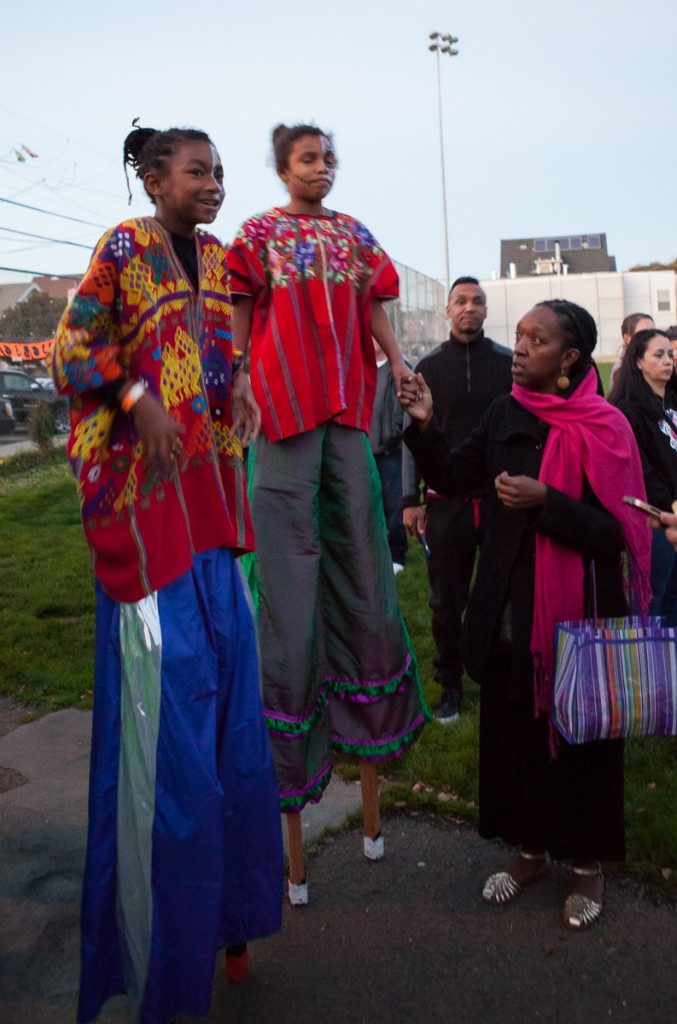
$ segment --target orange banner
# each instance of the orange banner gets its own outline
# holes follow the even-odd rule
[[[54,339],[50,338],[40,342],[20,343],[0,342],[0,356],[12,359],[17,359],[25,361],[42,360],[47,358],[53,344]]]

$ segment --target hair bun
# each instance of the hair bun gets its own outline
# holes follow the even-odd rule
[[[280,123],[273,129],[271,134],[274,164],[279,173],[286,168],[291,150],[295,142],[305,135],[324,137],[333,148],[333,138],[332,134],[324,131],[314,124],[297,124],[290,126]]]
[[[158,130],[151,128],[138,126],[139,118],[137,117],[132,122],[132,130],[127,136],[124,141],[123,148],[123,163],[132,166],[134,170],[138,170],[140,163],[140,158],[143,148],[149,139],[158,134]]]
[[[280,123],[273,129],[272,134],[272,139],[273,143],[283,135],[289,131],[289,129],[284,123]]]
[[[132,123],[133,129],[124,140],[123,151],[123,163],[130,203],[132,199],[127,167],[131,166],[136,173],[137,177],[143,180],[145,174],[152,170],[164,173],[167,160],[174,154],[176,147],[182,143],[196,141],[211,143],[209,136],[201,130],[189,128],[172,128],[162,131],[138,125],[139,118],[135,118]]]

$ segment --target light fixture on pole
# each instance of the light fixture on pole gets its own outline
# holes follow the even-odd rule
[[[446,295],[448,295],[450,284],[449,256],[445,174],[444,155],[444,143],[442,111],[440,65],[440,53],[446,54],[450,57],[458,55],[458,50],[453,48],[454,44],[458,43],[458,38],[451,35],[432,31],[429,35],[430,41],[429,50],[436,53],[437,67],[438,110],[439,116],[440,148],[443,215],[445,264],[446,282]]]

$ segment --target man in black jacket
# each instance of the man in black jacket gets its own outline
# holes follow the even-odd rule
[[[446,724],[458,718],[462,695],[461,622],[468,599],[476,553],[482,538],[482,491],[459,497],[446,497],[428,489],[421,504],[421,478],[411,455],[406,448],[403,457],[403,519],[409,534],[426,540],[429,551],[428,574],[431,591],[432,631],[436,649],[434,660],[435,678],[443,690],[436,714],[438,721]],[[422,374],[432,393],[436,417],[450,445],[455,448],[469,435],[497,396],[510,390],[512,351],[485,337],[482,329],[487,313],[486,296],[474,277],[459,277],[449,291],[446,314],[451,326],[450,338],[420,360],[415,370]]]

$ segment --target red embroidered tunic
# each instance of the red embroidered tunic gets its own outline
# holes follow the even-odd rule
[[[364,225],[346,215],[333,212],[324,216],[295,215],[276,208],[248,220],[240,229],[227,254],[231,293],[254,297],[251,337],[250,372],[253,391],[262,411],[262,431],[271,442],[310,430],[331,418],[347,426],[369,431],[376,377],[376,367],[370,325],[370,307],[372,300],[396,298],[400,290],[394,265]]]
[[[58,390],[71,397],[71,431],[68,452],[77,479],[83,522],[97,577],[111,598],[132,603],[169,583],[191,567],[193,555],[220,546],[243,550],[253,549],[241,447],[232,432],[233,416],[230,392],[233,358],[229,300],[224,249],[215,237],[197,231],[199,294],[195,293],[172,246],[171,237],[153,218],[126,221],[105,234],[98,244],[85,277],[59,325],[52,354],[52,371]],[[141,446],[130,416],[103,404],[99,388],[122,377],[140,380],[163,402],[171,417],[186,426],[182,439],[187,465],[181,473],[174,463],[166,472],[149,474],[143,465]]]

